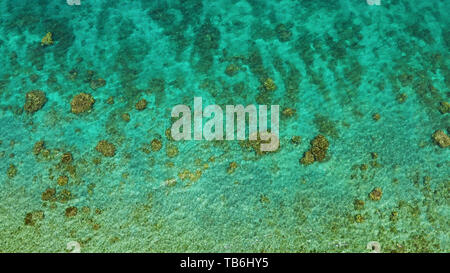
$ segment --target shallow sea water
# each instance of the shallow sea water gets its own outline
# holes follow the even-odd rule
[[[0,252],[67,252],[67,243],[74,241],[80,244],[81,252],[371,252],[366,245],[372,241],[380,242],[382,252],[449,252],[450,149],[439,147],[431,138],[436,129],[450,134],[449,114],[440,105],[450,99],[450,0],[381,0],[381,5],[370,6],[363,0],[298,0],[260,1],[254,0],[82,1],[78,7],[62,1],[5,1],[0,3]],[[259,154],[245,141],[172,141],[165,133],[172,123],[171,110],[177,104],[193,105],[194,96],[203,97],[203,105],[280,105],[281,110],[294,109],[293,115],[280,114],[280,149],[273,153]],[[308,165],[298,163],[319,133],[330,141],[325,160]],[[90,111],[79,114],[71,113],[71,99],[82,92],[91,94],[95,101]],[[33,90],[42,90],[48,99],[42,108],[33,113],[24,110],[26,94]],[[104,156],[95,149],[101,139],[115,145],[114,157]],[[54,44],[42,47],[40,40],[51,31]],[[369,195],[376,188],[382,188],[381,200],[373,201]],[[274,80],[276,91],[267,90],[263,83],[269,78]],[[147,108],[140,111],[134,106],[141,98],[147,101]],[[163,147],[158,151],[152,150],[151,141],[159,139]],[[41,139],[45,145],[40,151],[33,148]],[[63,153],[70,153],[73,160],[63,161]],[[301,143],[292,143],[292,136],[301,136]],[[107,83],[95,89],[99,77]],[[57,182],[61,176],[69,178],[66,184]]]

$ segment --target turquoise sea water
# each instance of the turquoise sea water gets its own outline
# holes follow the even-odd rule
[[[82,0],[79,6],[70,6],[63,0],[17,1],[7,0],[0,4],[0,252],[67,252],[67,243],[74,241],[80,244],[81,252],[371,252],[366,245],[372,241],[380,242],[382,252],[450,252],[449,225],[450,176],[449,149],[434,144],[432,136],[437,129],[450,134],[449,112],[443,106],[450,96],[450,0],[381,0],[381,5],[370,6],[363,0],[286,0],[268,1],[246,0],[94,1]],[[171,110],[177,103],[192,106],[194,96],[203,97],[203,105],[279,105],[296,111],[292,115],[280,114],[280,148],[276,153],[259,154],[244,141],[173,141],[165,133],[172,123]],[[330,142],[325,160],[308,165],[298,163],[319,133]],[[90,110],[80,114],[71,113],[71,101],[78,93],[88,93],[96,100]],[[47,97],[42,108],[34,112],[25,111],[26,93],[40,89]],[[95,148],[102,139],[115,146],[114,157],[105,156]],[[42,47],[41,40],[48,32],[52,32],[53,44]],[[382,188],[381,200],[372,200],[369,195],[376,188]],[[277,87],[273,92],[263,86],[270,77]],[[146,109],[138,111],[135,104],[143,98],[147,101]],[[162,148],[152,150],[153,139],[161,140]],[[301,136],[301,143],[291,141],[292,136]],[[107,83],[96,89],[99,77]],[[70,153],[73,160],[62,160],[65,153]],[[42,149],[34,148],[38,141],[43,141]]]

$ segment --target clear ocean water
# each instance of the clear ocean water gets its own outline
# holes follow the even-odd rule
[[[0,252],[69,252],[67,244],[79,244],[81,252],[372,252],[371,242],[379,242],[381,252],[449,252],[450,188],[449,148],[450,42],[450,0],[381,0],[380,5],[370,5],[364,0],[201,0],[81,1],[81,5],[69,5],[63,0],[4,0],[0,5]],[[280,148],[274,153],[258,153],[258,143],[246,141],[174,141],[166,132],[172,125],[171,110],[177,104],[193,105],[194,96],[203,98],[203,105],[280,105]],[[310,142],[321,134],[329,143],[324,157],[311,164],[301,164],[300,160],[313,148]],[[50,32],[51,39],[41,40]]]

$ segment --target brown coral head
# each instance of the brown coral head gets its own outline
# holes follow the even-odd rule
[[[156,151],[155,152],[160,150],[162,147],[162,141],[158,139],[153,139],[151,142],[151,147],[152,151]]]
[[[78,114],[89,111],[92,107],[95,102],[95,100],[92,96],[92,95],[85,93],[82,93],[75,95],[70,103],[71,105],[71,111],[76,114]]]
[[[42,194],[41,200],[42,199],[44,201],[48,201],[53,199],[56,193],[56,190],[53,188],[47,188]]]
[[[277,87],[273,79],[272,78],[268,78],[264,81],[263,85],[265,90],[268,91],[274,91],[278,88]]]
[[[62,163],[66,163],[67,164],[72,162],[73,158],[72,154],[69,152],[67,152],[63,154],[61,160]]]
[[[95,90],[106,85],[106,80],[105,80],[101,78],[97,78],[99,79],[92,80],[90,83],[90,85],[91,89]]]
[[[30,113],[33,113],[39,110],[43,107],[47,100],[46,96],[44,92],[40,90],[35,90],[28,92],[26,95],[26,100],[24,106],[24,110]]]
[[[442,130],[438,130],[433,133],[432,138],[435,144],[439,145],[442,148],[446,148],[450,146],[450,137]]]
[[[147,105],[147,101],[145,99],[141,99],[140,101],[136,103],[135,107],[138,111],[142,111],[142,110],[146,109]]]
[[[310,150],[312,154],[313,154],[316,161],[322,161],[325,159],[327,150],[329,146],[329,143],[325,136],[321,135],[317,135],[311,142],[311,148]]]
[[[309,165],[313,163],[314,163],[315,159],[314,160],[314,155],[310,152],[312,151],[306,151],[304,154],[303,158],[300,159],[300,164],[305,165]]]
[[[378,187],[376,188],[374,188],[369,194],[369,198],[374,201],[379,201],[381,199],[382,195],[382,189]]]
[[[42,38],[41,42],[41,46],[45,46],[52,45],[53,43],[52,34],[51,32],[47,32],[45,36]]]
[[[76,216],[78,211],[77,207],[69,207],[67,208],[66,208],[65,212],[65,216],[68,217],[72,217]]]

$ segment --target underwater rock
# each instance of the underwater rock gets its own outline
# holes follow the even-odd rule
[[[95,71],[91,70],[87,70],[84,77],[83,81],[86,83],[90,83],[95,74]]]
[[[271,152],[275,152],[280,150],[279,140],[277,136],[273,135],[270,136],[271,138],[276,137],[276,141],[271,141],[270,139],[264,140],[261,137],[260,133],[258,132],[254,132],[250,134],[248,139],[239,141],[238,144],[245,150],[249,150],[247,151],[253,150],[257,156],[261,156],[269,153],[269,151]],[[262,145],[263,145],[267,146],[263,149],[262,150]]]
[[[67,164],[71,163],[73,159],[73,157],[71,153],[69,152],[67,152],[63,154],[61,158],[61,162]]]
[[[69,179],[67,176],[62,175],[62,176],[59,177],[57,181],[57,183],[59,186],[63,186],[67,184]]]
[[[102,79],[103,78],[99,78],[95,80],[92,80],[90,83],[90,88],[94,90],[95,90],[102,87],[106,85],[106,80]]]
[[[381,251],[381,244],[379,242],[375,241],[372,241],[368,243],[366,247],[369,250],[371,250],[371,253],[380,253]]]
[[[41,46],[48,46],[53,44],[52,35],[52,33],[51,32],[47,32],[47,34],[42,38],[41,42]]]
[[[263,85],[265,90],[268,91],[274,91],[278,88],[277,87],[275,83],[272,78],[268,78],[264,81]]]
[[[78,209],[75,207],[69,207],[67,208],[66,208],[65,212],[65,216],[68,217],[72,217],[77,215]]]
[[[327,150],[329,146],[329,143],[325,136],[321,135],[317,135],[311,142],[311,147],[310,151],[314,156],[315,161],[322,161],[325,159]]]
[[[33,113],[39,110],[43,107],[47,100],[46,96],[44,92],[39,90],[35,90],[28,92],[26,95],[26,100],[24,106],[24,110],[28,112],[29,113]]]
[[[114,102],[114,97],[112,96],[110,96],[106,101],[107,104],[113,105],[115,101]]]
[[[38,210],[26,214],[24,221],[24,223],[25,225],[34,226],[37,221],[40,220],[44,219],[44,213],[42,210]]]
[[[314,155],[310,152],[312,151],[306,151],[304,154],[303,158],[300,159],[300,163],[303,165],[309,165],[313,163],[314,163],[315,159],[314,161]]]
[[[47,188],[42,194],[41,198],[44,202],[45,201],[53,200],[56,193],[56,190],[53,188]]]
[[[291,142],[296,145],[297,145],[301,144],[302,140],[302,137],[300,136],[292,136],[291,138]]]
[[[37,74],[31,74],[29,77],[30,81],[33,83],[34,83],[38,81],[39,77]]]
[[[116,149],[114,144],[104,140],[100,140],[102,141],[99,141],[95,149],[106,157],[113,157],[115,154]]]
[[[153,139],[151,142],[151,147],[152,151],[157,152],[155,151],[159,151],[162,147],[162,143],[161,140],[157,139]]]
[[[379,201],[381,199],[382,195],[382,189],[378,187],[374,188],[369,194],[369,198],[374,201]]]
[[[149,92],[156,93],[160,93],[164,92],[165,88],[165,81],[164,79],[154,78],[149,81]]]
[[[376,113],[372,115],[372,117],[374,121],[378,121],[381,117],[379,113]]]
[[[286,42],[290,40],[291,40],[292,36],[292,32],[289,30],[287,26],[283,24],[280,24],[276,26],[275,31],[277,34],[278,40],[281,42]]]
[[[170,158],[172,158],[178,155],[178,148],[176,146],[172,145],[168,144],[170,145],[167,145],[166,150],[166,155]]]
[[[95,102],[94,98],[89,94],[85,93],[82,93],[75,95],[70,103],[71,105],[71,109],[72,113],[78,114],[83,113],[92,109],[92,107]]]
[[[439,110],[441,113],[442,114],[450,113],[450,103],[443,101],[444,102],[440,102]]]
[[[238,165],[235,161],[233,161],[231,162],[230,163],[228,167],[227,172],[229,174],[233,173],[238,166]]]
[[[39,155],[41,151],[45,149],[45,144],[43,140],[41,140],[37,142],[34,145],[33,150],[33,154],[35,155]]]
[[[441,130],[438,130],[434,132],[432,136],[434,142],[442,148],[445,148],[449,146],[450,144],[450,138],[445,132]]]
[[[317,135],[311,142],[311,146],[309,150],[305,152],[302,159],[300,159],[300,163],[304,165],[308,165],[314,163],[314,161],[322,162],[326,158],[326,154],[329,146],[329,143],[325,136],[321,135]]]
[[[176,185],[177,183],[176,179],[175,178],[172,178],[168,179],[164,181],[164,185],[168,187],[172,187]]]
[[[364,222],[365,219],[364,218],[361,214],[359,214],[355,216],[355,221],[356,223],[360,223]]]
[[[353,203],[354,205],[355,210],[360,210],[364,209],[365,202],[363,200],[357,199],[353,201],[355,202]]]
[[[142,99],[136,103],[135,107],[138,111],[142,111],[142,110],[146,109],[147,105],[147,101],[144,99]]]
[[[130,120],[130,114],[128,113],[123,113],[121,116],[122,120],[126,122],[129,122]]]
[[[286,108],[282,111],[282,115],[286,117],[292,117],[296,112],[296,110],[291,108]]]
[[[225,74],[226,74],[231,77],[235,75],[239,72],[240,69],[239,66],[238,66],[234,64],[230,64],[226,67]]]

